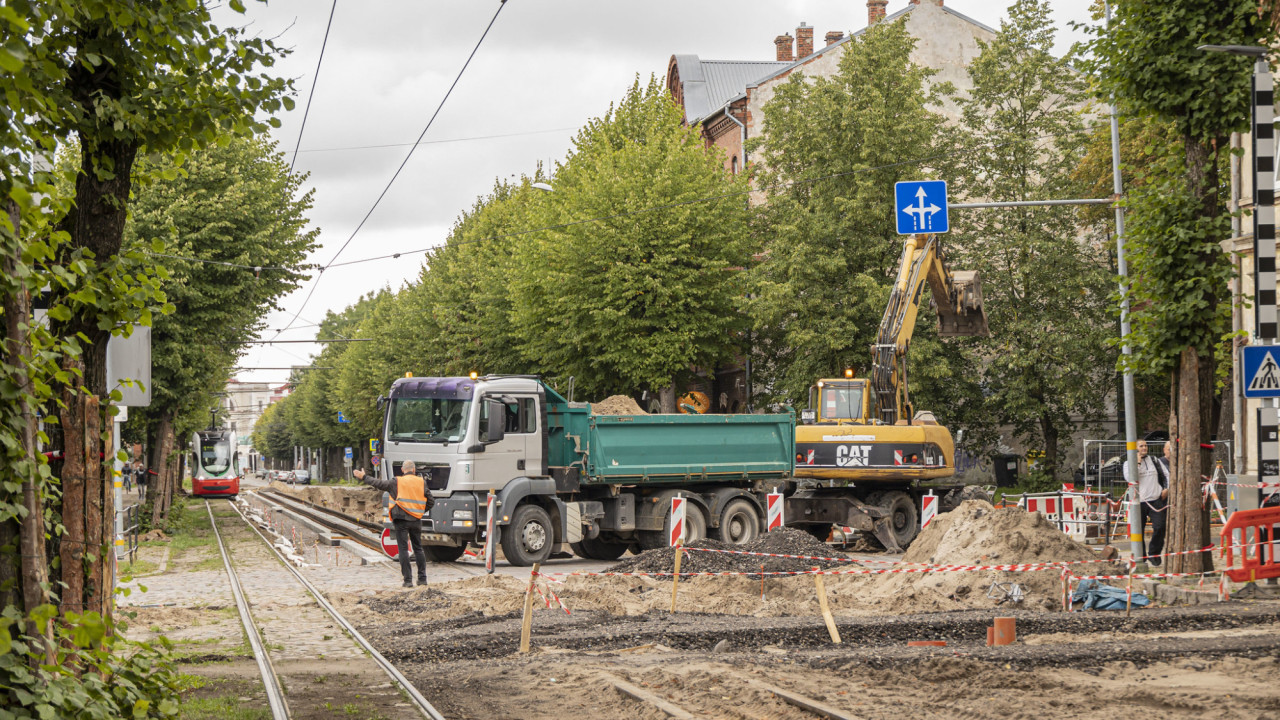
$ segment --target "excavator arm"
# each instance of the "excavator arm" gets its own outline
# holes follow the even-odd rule
[[[940,337],[989,336],[989,330],[983,303],[981,283],[977,271],[948,271],[937,234],[909,236],[905,243],[896,280],[872,350],[873,360],[871,382],[876,420],[886,424],[894,424],[901,420],[910,420],[914,415],[906,380],[906,355],[915,326],[924,283],[928,283],[938,313]]]

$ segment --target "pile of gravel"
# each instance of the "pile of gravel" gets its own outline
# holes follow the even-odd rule
[[[847,557],[804,531],[791,528],[784,528],[762,535],[752,542],[744,545],[731,545],[709,539],[692,544],[682,555],[681,572],[760,572],[762,564],[766,572],[801,571],[817,566],[825,568],[852,567],[852,563],[835,560],[820,561],[707,552],[697,552],[696,548],[724,549],[750,552],[837,558]],[[668,547],[648,551],[620,562],[609,568],[609,572],[635,572],[654,573],[671,572],[674,564],[674,548]]]
[[[399,592],[383,596],[367,597],[359,600],[358,604],[367,606],[371,610],[378,613],[399,612],[424,612],[448,607],[453,603],[448,595],[433,587],[428,587],[403,592]]]

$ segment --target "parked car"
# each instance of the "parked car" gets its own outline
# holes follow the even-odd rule
[[[309,471],[305,470],[294,470],[292,473],[292,482],[300,484],[310,484],[311,478]]]

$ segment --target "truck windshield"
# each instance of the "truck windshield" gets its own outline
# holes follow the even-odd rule
[[[402,398],[393,400],[390,412],[390,421],[387,440],[414,442],[458,442],[465,436],[467,418],[472,402],[468,400],[425,398]]]
[[[862,410],[862,396],[863,390],[861,386],[849,387],[834,387],[828,386],[823,389],[822,394],[821,412],[823,420],[857,420],[861,418]]]

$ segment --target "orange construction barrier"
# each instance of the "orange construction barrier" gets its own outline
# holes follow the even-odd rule
[[[1223,527],[1221,541],[1226,568],[1224,572],[1233,582],[1250,582],[1259,579],[1280,577],[1280,566],[1277,561],[1273,539],[1273,526],[1280,525],[1280,507],[1274,507],[1234,512]],[[1242,567],[1233,569],[1233,552],[1236,548],[1240,550]]]

